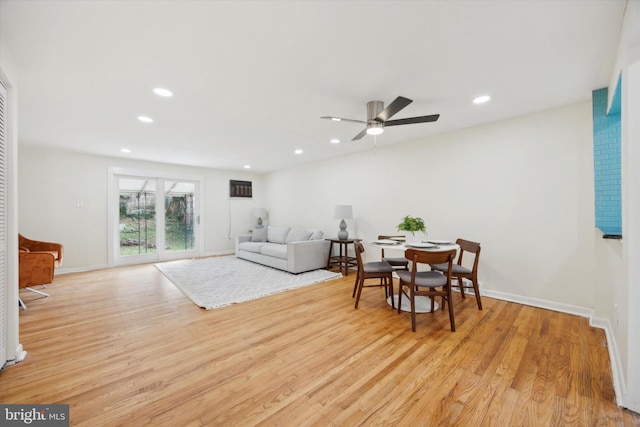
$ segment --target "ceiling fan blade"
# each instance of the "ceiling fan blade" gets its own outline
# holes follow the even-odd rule
[[[373,119],[379,122],[384,123],[394,115],[400,111],[408,105],[414,101],[407,98],[399,96],[381,112]]]
[[[366,124],[367,122],[361,120],[349,119],[332,116],[322,116],[321,119],[326,119],[336,121],[354,122],[357,123]]]
[[[440,115],[436,113],[435,115],[423,116],[394,120],[384,122],[384,127],[391,126],[395,126],[399,125],[412,124],[429,122],[433,122],[437,121]]]
[[[355,141],[360,139],[365,136],[367,132],[367,128],[365,128],[357,135],[351,140],[354,141]]]

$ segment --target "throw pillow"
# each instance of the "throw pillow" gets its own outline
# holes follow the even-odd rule
[[[287,243],[292,242],[296,242],[309,240],[312,234],[310,231],[308,231],[300,229],[291,229],[288,234],[285,241]]]
[[[287,234],[289,233],[290,227],[284,226],[273,226],[269,225],[267,228],[267,242],[279,243],[283,244],[285,242]]]
[[[254,242],[266,242],[267,240],[267,229],[265,228],[257,228],[252,231],[251,241]]]
[[[324,235],[323,231],[316,229],[309,229],[308,231],[312,232],[311,236],[310,236],[309,240],[318,240],[322,239]]]

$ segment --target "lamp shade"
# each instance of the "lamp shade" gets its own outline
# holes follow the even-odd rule
[[[334,208],[334,218],[337,219],[352,219],[353,217],[353,213],[352,206],[350,205],[336,205]]]

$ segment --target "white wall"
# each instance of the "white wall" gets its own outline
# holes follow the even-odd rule
[[[204,216],[203,220],[205,241],[204,254],[233,252],[235,235],[247,232],[254,222],[250,209],[261,205],[261,179],[259,175],[243,172],[223,171],[96,156],[32,146],[19,145],[19,157],[20,233],[33,239],[62,242],[65,247],[63,270],[75,270],[101,268],[106,267],[108,258],[107,190],[109,166],[141,170],[160,171],[173,174],[197,175],[204,177]],[[249,180],[253,182],[254,199],[229,199],[229,183],[230,179]],[[76,207],[78,201],[82,201],[83,208]]]
[[[401,218],[408,214],[425,218],[430,237],[454,239],[460,237],[481,242],[480,279],[485,289],[585,307],[593,307],[595,282],[593,169],[591,103],[586,102],[550,111],[389,147],[373,149],[360,154],[270,174],[265,177],[265,195],[271,215],[271,223],[320,226],[331,236],[337,233],[338,221],[332,218],[333,204],[353,204],[355,220],[348,222],[351,235],[370,241],[380,234],[393,233]],[[367,253],[370,259],[379,256],[372,248]],[[358,143],[373,145],[370,136]]]

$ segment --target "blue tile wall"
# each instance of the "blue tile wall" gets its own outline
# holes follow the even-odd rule
[[[605,234],[622,235],[622,218],[621,177],[621,125],[620,100],[621,80],[619,79],[611,109],[607,115],[608,88],[596,90],[592,92],[593,116],[594,171],[595,187],[595,214],[596,226]]]

